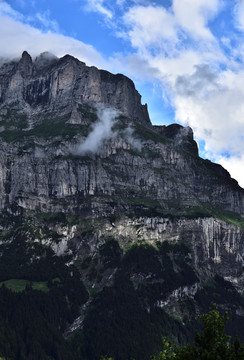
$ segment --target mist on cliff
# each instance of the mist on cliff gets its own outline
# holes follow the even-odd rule
[[[123,131],[123,136],[126,140],[129,145],[130,143],[130,146],[138,151],[141,151],[142,149],[142,144],[140,140],[136,137],[134,133],[134,129],[130,126]]]
[[[46,52],[42,52],[40,55],[35,58],[35,63],[36,67],[37,67],[41,68],[51,64],[58,61],[58,57],[57,57],[53,54],[47,51]]]
[[[104,141],[110,139],[117,134],[111,130],[115,122],[115,120],[120,114],[118,110],[111,108],[106,108],[101,105],[96,105],[98,121],[94,124],[93,129],[83,143],[79,144],[76,148],[75,153],[82,155],[89,152],[96,153]]]

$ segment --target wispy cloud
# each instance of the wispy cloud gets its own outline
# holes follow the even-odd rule
[[[106,8],[104,4],[104,0],[88,0],[86,5],[86,9],[90,11],[96,12],[106,16],[108,19],[112,19],[113,15],[111,11],[107,8]]]
[[[14,10],[8,3],[4,1],[0,1],[0,16],[6,16],[12,19],[12,20],[19,21],[25,24],[29,25],[34,26],[38,24],[39,25],[39,29],[45,31],[51,31],[58,32],[60,31],[58,23],[53,18],[52,20],[50,12],[48,9],[43,12],[39,12],[33,13],[34,14],[28,16],[24,16],[19,12]],[[21,6],[25,5],[25,1],[21,1]]]
[[[115,120],[119,115],[119,111],[112,108],[107,108],[102,105],[97,104],[97,111],[98,121],[94,125],[93,129],[83,143],[79,144],[73,151],[77,154],[96,153],[99,149],[105,140],[111,139],[112,137],[116,135],[112,130]]]
[[[133,47],[137,49],[143,55],[154,48],[155,50],[160,51],[163,47],[168,46],[173,42],[174,46],[177,41],[177,33],[175,25],[175,20],[172,14],[162,7],[156,6],[135,6],[130,9],[123,17],[124,23],[128,29],[123,33],[131,43]]]
[[[126,0],[116,0],[116,4],[119,6],[123,6]]]
[[[217,14],[221,7],[222,3],[218,0],[193,0],[195,1],[187,0],[174,0],[173,2],[172,9],[176,24],[191,37],[197,39],[206,39],[213,40],[213,36],[208,26],[208,21]]]
[[[50,11],[48,10],[46,10],[46,11],[42,13],[38,12],[35,14],[34,21],[38,20],[44,29],[48,29],[48,31],[53,31],[57,33],[59,32],[59,26],[57,22],[53,19],[52,19],[50,15]]]
[[[20,13],[14,10],[8,3],[4,1],[0,1],[0,16],[7,16],[13,18],[11,19],[20,20],[24,20],[24,16]]]
[[[236,0],[236,4],[234,8],[234,18],[236,27],[240,30],[244,31],[244,0]]]

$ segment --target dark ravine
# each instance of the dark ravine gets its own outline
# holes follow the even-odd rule
[[[166,335],[178,343],[191,340],[197,314],[207,310],[212,300],[231,312],[233,319],[230,331],[240,336],[244,313],[243,293],[244,289],[243,265],[244,257],[244,191],[223,167],[200,158],[191,128],[174,124],[167,126],[155,126],[151,124],[146,105],[141,105],[141,98],[132,81],[125,76],[90,67],[69,55],[59,59],[47,52],[34,59],[25,51],[20,60],[4,63],[0,68],[0,242],[0,280],[8,285],[12,280],[40,282],[49,295],[68,302],[57,315],[62,321],[62,326],[55,323],[56,328],[65,333],[66,341],[60,335],[55,335],[60,348],[64,347],[63,355],[56,349],[56,356],[47,350],[43,356],[59,359],[73,358],[94,360],[108,354],[119,360],[136,359],[147,359],[159,349],[161,335]],[[10,355],[0,342],[0,355],[18,359],[17,355]],[[22,359],[28,359],[28,349],[22,355]],[[109,341],[112,333],[116,341]]]

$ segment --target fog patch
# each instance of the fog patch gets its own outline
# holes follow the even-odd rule
[[[111,130],[114,124],[116,119],[120,114],[118,110],[111,108],[106,108],[101,105],[96,105],[97,111],[98,122],[95,123],[91,132],[88,136],[83,143],[79,144],[73,152],[79,155],[83,155],[90,152],[95,154],[99,149],[104,141],[110,139],[117,134]]]
[[[69,150],[75,155],[80,155],[93,154],[97,153],[105,141],[113,139],[116,141],[116,137],[122,138],[131,148],[135,148],[136,150],[141,151],[142,145],[140,141],[135,137],[133,128],[129,126],[122,130],[117,130],[115,126],[121,113],[121,112],[116,109],[106,107],[101,104],[96,105],[96,110],[98,121],[92,125],[92,130],[85,140],[81,143],[79,143]]]
[[[38,68],[42,68],[50,65],[58,61],[58,58],[53,54],[47,51],[40,54],[40,55],[35,58],[35,66]]]
[[[142,144],[140,140],[135,137],[134,133],[134,129],[131,127],[129,127],[125,129],[122,134],[123,137],[130,146],[135,149],[139,151],[141,151],[142,147]]]

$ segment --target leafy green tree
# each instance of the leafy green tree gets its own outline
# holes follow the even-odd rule
[[[199,320],[203,322],[203,328],[201,332],[196,334],[194,343],[181,347],[177,348],[165,339],[163,339],[163,348],[158,357],[156,356],[152,357],[152,360],[244,360],[244,347],[237,338],[232,344],[231,337],[225,333],[225,323],[229,318],[228,313],[220,314],[215,303],[211,311],[199,317]]]

